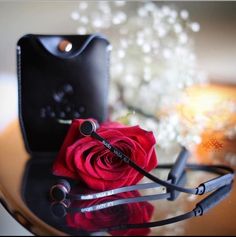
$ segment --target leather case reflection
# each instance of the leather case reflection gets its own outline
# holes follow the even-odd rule
[[[107,116],[107,102],[109,71],[109,42],[103,37],[99,35],[34,35],[30,34],[22,37],[17,44],[17,65],[19,96],[19,113],[20,123],[27,151],[31,153],[57,152],[61,146],[69,125],[60,123],[57,121],[78,118],[95,118],[100,122],[104,121]],[[60,50],[58,46],[64,39],[72,43],[72,48],[68,52]]]

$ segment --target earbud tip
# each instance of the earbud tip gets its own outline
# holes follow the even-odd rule
[[[81,134],[84,136],[89,136],[94,132],[95,132],[97,128],[97,124],[94,121],[90,120],[85,120],[85,121],[81,123],[83,124],[81,124],[79,129]]]
[[[52,199],[58,201],[58,202],[63,201],[66,197],[66,192],[62,189],[59,187],[55,186],[51,189],[51,193],[50,194]]]
[[[70,189],[70,184],[66,180],[62,179],[60,180],[51,188],[50,193],[51,198],[56,201],[60,202],[66,199],[67,195],[68,194],[69,194],[71,187]]]

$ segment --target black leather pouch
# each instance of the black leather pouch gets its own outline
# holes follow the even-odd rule
[[[109,69],[109,42],[103,36],[97,35],[36,35],[30,34],[22,37],[17,44],[17,67],[19,95],[19,115],[20,123],[27,151],[31,154],[54,152],[58,151],[70,125],[63,122],[76,118],[94,118],[101,122],[106,120],[108,111],[107,99],[108,93]]]

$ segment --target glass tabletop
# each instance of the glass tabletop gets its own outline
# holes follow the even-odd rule
[[[192,195],[180,194],[175,201],[169,201],[165,199],[147,201],[141,198],[148,195],[160,195],[166,191],[160,187],[137,191],[132,191],[100,198],[95,200],[80,201],[72,200],[59,205],[50,198],[50,189],[59,178],[52,175],[51,169],[55,154],[30,156],[25,150],[18,122],[16,121],[0,134],[0,193],[1,201],[5,208],[11,213],[13,217],[34,234],[39,235],[110,235],[235,235],[236,231],[235,220],[236,215],[234,202],[236,194],[234,184],[228,195],[223,199],[213,208],[203,215],[199,217],[194,217],[187,220],[179,221],[181,219],[177,217],[192,211],[198,202],[207,196],[196,197]],[[193,187],[204,181],[213,177],[214,175],[203,172],[188,172],[186,186]],[[88,189],[83,185],[75,182],[71,182],[72,193],[76,194],[80,193],[87,194],[91,194],[96,192]],[[157,169],[152,172],[162,178],[166,178],[167,171]],[[119,200],[140,200],[120,205]],[[88,212],[83,211],[92,206],[96,206],[97,210]],[[166,226],[165,219],[171,219],[175,222]],[[143,179],[141,183],[146,183],[151,181]]]

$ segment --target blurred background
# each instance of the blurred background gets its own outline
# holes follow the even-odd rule
[[[29,33],[40,34],[75,34],[78,23],[71,20],[71,14],[77,7],[79,1],[0,1],[0,30],[1,34],[0,45],[0,53],[1,57],[0,64],[0,137],[2,132],[11,121],[17,118],[17,88],[16,65],[16,44],[18,39],[25,34]],[[197,2],[179,1],[177,2],[154,2],[158,5],[168,5],[173,6],[180,10],[183,9],[187,10],[192,21],[197,21],[200,25],[200,31],[194,35],[194,47],[197,59],[199,69],[205,71],[210,82],[217,84],[221,84],[227,88],[223,93],[226,94],[230,93],[235,100],[235,94],[234,86],[236,83],[236,48],[235,44],[236,40],[236,2]],[[4,209],[0,204],[0,235],[23,235],[30,234],[22,228],[13,219]]]
[[[224,82],[235,83],[236,68],[234,64],[235,60],[236,50],[235,44],[236,32],[235,24],[236,20],[236,3],[232,1],[230,2],[197,2],[179,1],[166,3],[157,2],[158,5],[173,5],[180,9],[187,9],[192,20],[200,23],[201,28],[199,33],[195,35],[195,47],[200,67],[209,73],[210,79]],[[61,1],[56,2],[48,1],[29,1],[23,2],[13,1],[7,2],[1,1],[0,17],[1,37],[0,54],[5,58],[1,60],[0,70],[1,74],[6,73],[15,73],[15,53],[16,43],[19,38],[26,33],[65,34],[71,34],[75,33],[76,26],[76,22],[72,22],[70,17],[71,13],[77,6],[76,0],[67,2]]]

